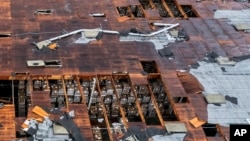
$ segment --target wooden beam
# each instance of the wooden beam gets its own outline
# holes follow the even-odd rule
[[[64,86],[62,86],[64,93],[65,100],[66,104],[66,108],[68,112],[69,110],[68,97],[67,95],[65,82],[64,79],[64,77],[61,78],[62,82],[62,85]]]
[[[174,18],[174,15],[171,10],[168,6],[164,0],[162,0],[162,3],[164,7],[168,13],[170,17]]]
[[[115,85],[113,78],[111,78],[112,84],[114,91],[115,94],[117,99],[117,102],[119,106],[120,114],[122,115],[122,119],[125,127],[127,129],[128,128],[128,124],[126,118],[125,113],[122,106],[121,107],[120,100],[119,101],[120,97],[118,97],[118,95]]]
[[[135,90],[133,83],[131,83],[131,89],[135,98],[135,103],[137,107],[137,109],[143,123],[146,123],[143,113],[141,109],[141,107],[137,97],[137,93],[136,95]]]
[[[81,89],[81,85],[80,81],[79,76],[76,75],[75,78],[77,82],[78,86],[78,88],[80,92],[82,98],[81,103],[82,103],[86,104],[87,102],[85,98],[85,97],[82,87]]]
[[[188,17],[182,8],[177,1],[178,0],[174,0],[174,2],[178,9],[181,13],[184,18],[184,19],[188,19]]]
[[[149,3],[152,9],[156,9],[156,7],[152,0],[149,0]]]
[[[101,91],[99,85],[99,81],[97,77],[96,76],[97,81],[96,79],[96,84],[97,86],[96,87],[98,91],[99,95],[97,95],[101,98],[100,102],[102,107],[103,113],[103,114],[107,128],[109,136],[110,141],[113,141],[113,138],[109,122],[107,115],[106,109],[103,102],[103,97],[101,95]]]
[[[155,109],[158,117],[160,121],[161,125],[165,127],[165,123],[162,117],[162,115],[159,109],[158,104],[156,100],[154,95],[153,94],[151,87],[148,85],[147,86],[150,92],[151,98],[152,101]]]

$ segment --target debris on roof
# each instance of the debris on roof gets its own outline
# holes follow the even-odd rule
[[[40,116],[44,118],[49,116],[49,114],[44,110],[40,107],[39,106],[35,106],[32,110],[32,112],[33,112]]]
[[[237,63],[236,62],[231,60],[227,57],[222,57],[220,56],[216,58],[217,63],[220,65],[228,65],[233,66]]]
[[[249,70],[250,72],[249,62],[250,64],[250,58],[242,61],[238,62],[233,66],[224,66],[226,72],[223,72],[220,65],[216,63],[203,62],[199,62],[200,66],[196,69],[190,69],[190,73],[194,75],[204,87],[204,92],[212,94],[217,93],[222,94],[226,101],[226,103],[218,106],[211,104],[207,104],[208,118],[208,123],[220,124],[227,127],[231,124],[243,124],[247,123],[246,119],[249,118],[250,108],[250,104],[248,99],[250,99],[249,94],[250,89],[249,85],[250,75]]]
[[[170,48],[166,47],[162,48],[164,49],[159,49],[158,51],[161,57],[173,57],[174,55]]]
[[[225,100],[230,101],[232,103],[237,105],[238,103],[238,101],[236,97],[232,97],[227,95],[225,96]]]
[[[201,126],[207,122],[203,120],[202,120],[197,117],[194,118],[188,121],[196,128],[197,128]]]
[[[168,133],[186,133],[187,131],[185,124],[180,122],[166,122],[165,126]]]
[[[74,111],[70,111],[69,113],[64,113],[58,120],[53,116],[48,113],[42,108],[38,106],[35,106],[32,111],[32,112],[44,118],[41,120],[32,118],[26,119],[22,125],[23,130],[28,134],[31,135],[32,140],[49,140],[59,140],[63,139],[64,140],[71,141],[74,139],[76,141],[84,141],[83,137],[82,136],[79,132],[79,130],[75,123],[74,123],[72,119],[74,115],[73,116]],[[71,138],[72,135],[73,139]],[[49,118],[53,117],[52,118],[52,119]]]
[[[122,17],[118,17],[117,20],[119,22],[124,22],[130,19],[130,17],[126,16],[120,16]]]
[[[246,31],[250,30],[250,23],[235,23],[237,24],[233,24],[236,29],[236,30],[241,31]]]
[[[205,94],[205,98],[208,104],[225,104],[226,102],[225,96],[221,94]]]

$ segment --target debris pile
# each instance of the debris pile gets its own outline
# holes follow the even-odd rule
[[[71,140],[80,141],[84,141],[84,140],[80,133],[78,128],[75,124],[72,119],[74,116],[74,111],[66,112],[61,111],[57,109],[54,109],[50,110],[50,114],[45,111],[45,110],[38,106],[35,106],[32,110],[33,113],[35,113],[34,117],[38,117],[39,118],[33,118],[33,117],[27,118],[23,124],[22,123],[22,128],[27,134],[31,136],[29,140],[35,141],[39,140],[48,141],[56,140],[57,141],[63,140],[64,141],[73,141]],[[55,117],[60,117],[58,118]]]

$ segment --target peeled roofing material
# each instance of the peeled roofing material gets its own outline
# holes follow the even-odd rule
[[[227,18],[229,19],[231,24],[244,23],[249,23],[250,21],[250,10],[248,9],[245,9],[241,10],[217,10],[214,15],[215,20],[216,19],[223,18]]]
[[[192,74],[197,78],[204,87],[205,94],[221,94],[229,98],[226,98],[226,104],[217,105],[211,104],[207,104],[208,116],[208,123],[221,124],[219,125],[229,126],[229,124],[247,124],[247,118],[250,118],[250,101],[249,103],[250,96],[249,91],[250,93],[250,68],[249,63],[250,65],[250,59],[249,59],[239,62],[234,66],[222,66],[225,68],[226,72],[221,71],[221,66],[216,63],[199,62],[200,67],[196,69],[191,69],[190,72]],[[238,102],[233,102],[236,100]],[[231,100],[233,97],[233,101]]]
[[[153,141],[182,141],[184,138],[186,134],[187,133],[178,133],[178,134],[164,135],[165,136],[160,135],[156,135],[152,137]]]

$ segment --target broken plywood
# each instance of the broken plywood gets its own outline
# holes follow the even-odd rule
[[[195,128],[197,128],[201,126],[207,122],[203,120],[202,120],[197,117],[194,118],[189,121]]]
[[[40,107],[39,106],[35,106],[32,110],[32,112],[33,112],[42,117],[47,117],[50,115]]]
[[[120,16],[122,17],[118,17],[117,20],[118,22],[122,22],[126,21],[130,19],[130,17],[126,16]]]

